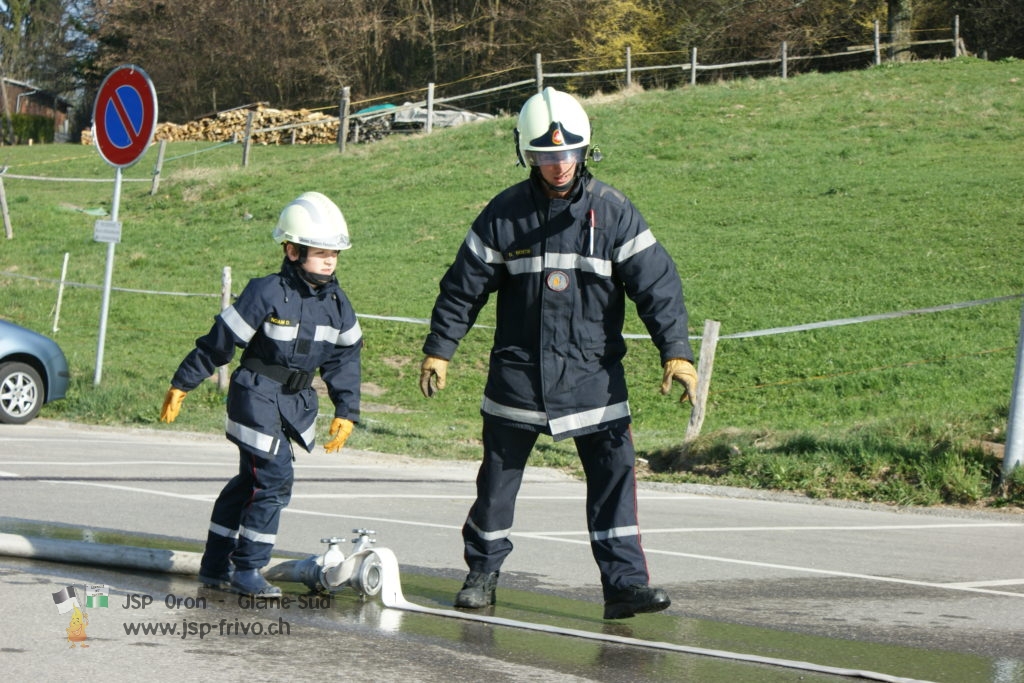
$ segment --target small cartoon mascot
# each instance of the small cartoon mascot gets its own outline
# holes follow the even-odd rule
[[[75,648],[79,643],[82,648],[90,647],[85,643],[86,637],[86,633],[85,628],[88,624],[88,617],[82,613],[80,609],[76,606],[73,610],[72,616],[69,627],[66,629],[67,635],[67,640],[71,643],[70,648]]]

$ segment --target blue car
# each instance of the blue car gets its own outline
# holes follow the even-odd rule
[[[24,424],[36,417],[44,404],[64,398],[69,384],[70,375],[65,355],[56,342],[40,334],[5,320],[0,320],[0,423]]]

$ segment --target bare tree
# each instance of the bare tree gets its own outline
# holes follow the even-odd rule
[[[961,17],[962,32],[965,40],[974,51],[994,59],[1011,57],[1024,58],[1024,4],[1017,0],[959,0],[953,4],[952,12]]]
[[[911,34],[912,26],[912,0],[887,0],[888,8],[888,30],[890,41],[890,58],[896,61],[908,61],[912,56],[908,49],[908,45],[912,40]]]
[[[89,12],[89,2],[85,0],[8,0],[0,3],[0,77],[32,83],[58,95],[70,97],[77,86],[75,65],[86,51],[87,33],[83,24]],[[11,120],[14,104],[8,100],[6,88],[0,88],[0,105],[3,115],[5,140],[11,140]]]
[[[335,105],[342,87],[349,86],[356,101],[385,95],[416,99],[428,81],[446,85],[466,83],[466,91],[506,82],[510,71],[531,69],[534,53],[542,53],[545,63],[562,63],[568,71],[588,61],[592,64],[619,62],[627,44],[637,52],[670,54],[696,47],[710,60],[724,61],[774,56],[784,39],[792,53],[812,54],[870,41],[873,22],[891,17],[890,32],[910,39],[910,0],[570,0],[291,0],[287,3],[271,0],[62,0],[94,3],[97,47],[92,78],[121,63],[137,63],[150,73],[160,95],[162,115],[172,120],[184,120],[217,110],[260,101],[291,108]],[[990,11],[991,25],[982,24],[980,5],[1001,5],[1005,16],[1020,15],[1019,0],[915,0],[918,16],[946,27],[952,22],[953,1],[977,6],[974,26],[993,32],[998,15]],[[18,56],[18,43],[7,49],[0,34],[1,69]],[[12,17],[21,5],[41,6],[41,2],[8,2]],[[497,97],[483,104],[490,108],[507,108]]]

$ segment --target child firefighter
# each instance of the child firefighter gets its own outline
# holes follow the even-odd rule
[[[226,437],[239,448],[239,472],[225,485],[214,504],[199,575],[201,583],[241,594],[271,596],[282,593],[259,572],[269,563],[282,511],[289,503],[294,476],[292,442],[311,452],[315,444],[315,422],[318,412],[318,397],[311,384],[318,369],[335,409],[325,449],[329,454],[341,450],[359,418],[361,330],[355,312],[335,276],[338,253],[351,247],[346,221],[338,207],[322,193],[306,192],[283,208],[272,238],[283,246],[284,258],[279,272],[250,280],[237,300],[217,315],[212,327],[183,360],[172,378],[159,419],[173,423],[187,394],[233,358],[236,347],[243,349],[240,364],[232,375],[227,400]]]

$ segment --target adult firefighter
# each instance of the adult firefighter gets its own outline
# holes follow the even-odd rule
[[[292,441],[312,452],[319,399],[311,383],[318,368],[335,411],[325,449],[330,454],[341,449],[359,418],[361,330],[352,306],[335,277],[338,252],[351,247],[347,226],[341,211],[328,197],[308,191],[283,208],[272,238],[283,245],[284,257],[280,272],[251,280],[236,301],[217,315],[209,333],[199,339],[175,372],[161,412],[161,422],[175,421],[186,394],[212,375],[216,368],[231,362],[236,346],[243,349],[239,367],[232,374],[227,400],[226,437],[239,447],[240,471],[224,486],[213,507],[199,578],[202,583],[242,594],[279,596],[281,589],[268,583],[259,570],[268,564],[279,526],[280,511],[289,503],[294,476]]]
[[[462,530],[469,573],[455,600],[456,607],[479,608],[494,604],[500,567],[511,550],[510,534],[516,498],[527,459],[541,432],[557,440],[572,437],[587,478],[586,510],[592,553],[600,572],[607,620],[668,608],[671,600],[663,589],[651,587],[636,516],[635,459],[622,358],[627,351],[622,334],[626,296],[634,303],[663,361],[662,393],[668,393],[674,380],[684,384],[683,398],[693,399],[696,385],[681,282],[672,259],[654,237],[640,213],[621,192],[593,178],[586,165],[591,134],[589,119],[578,101],[570,95],[548,87],[524,103],[514,135],[520,162],[530,167],[530,177],[496,195],[475,220],[454,261],[442,279],[423,350],[420,385],[428,398],[445,387],[448,362],[491,294],[497,292],[497,323],[482,406],[484,455],[477,479],[477,495]]]

